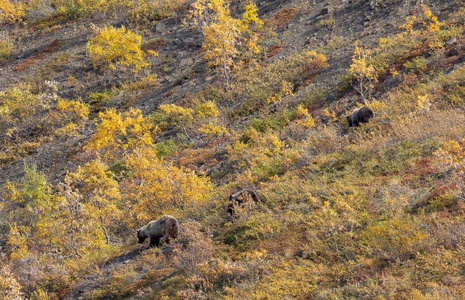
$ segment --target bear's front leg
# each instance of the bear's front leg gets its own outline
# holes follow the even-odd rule
[[[150,240],[150,247],[159,247],[160,241],[160,237],[158,236],[152,236]]]

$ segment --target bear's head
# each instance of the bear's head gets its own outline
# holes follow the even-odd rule
[[[138,243],[140,243],[140,244],[144,242],[147,237],[147,235],[140,229],[137,230]]]

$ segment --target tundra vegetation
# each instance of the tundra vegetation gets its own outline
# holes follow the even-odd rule
[[[312,25],[328,37],[322,45],[291,40],[298,20],[313,16],[312,3],[300,1],[270,1],[261,8],[248,1],[205,0],[189,1],[150,0],[0,1],[0,125],[0,299],[56,299],[80,293],[86,299],[454,299],[465,298],[465,190],[465,87],[465,7],[462,1],[450,1],[451,9],[439,9],[433,0],[416,5],[388,27],[393,30],[381,36],[354,33],[349,36],[337,36],[347,21],[336,13],[324,14]],[[179,219],[179,237],[164,248],[141,250],[135,230],[166,214]],[[255,190],[261,199],[234,219],[228,213],[228,197],[243,189]],[[364,104],[375,110],[375,117],[357,127],[350,127],[345,116]],[[389,12],[402,0],[371,1]],[[355,1],[347,5],[371,10],[369,3]],[[191,36],[175,36],[187,30]],[[29,49],[36,40],[39,48]],[[179,58],[189,54],[187,63]]]

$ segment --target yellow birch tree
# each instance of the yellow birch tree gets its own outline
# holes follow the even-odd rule
[[[230,11],[226,4],[225,0],[198,0],[192,6],[191,16],[196,26],[201,30],[205,37],[203,47],[206,51],[205,58],[209,61],[209,65],[220,68],[226,84],[230,83],[232,67],[234,63],[234,59],[240,52],[251,51],[258,54],[259,50],[257,44],[258,37],[251,31],[252,25],[262,26],[263,22],[258,18],[256,6],[251,3],[245,6],[245,12],[242,20],[233,18],[230,14]]]

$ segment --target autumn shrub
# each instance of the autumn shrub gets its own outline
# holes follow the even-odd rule
[[[299,10],[297,7],[287,7],[289,8],[284,8],[275,13],[273,16],[265,21],[265,26],[267,27],[276,28],[277,31],[281,30],[291,21],[294,16]]]
[[[6,60],[10,57],[12,50],[12,44],[9,42],[0,40],[0,62],[2,62]]]
[[[207,294],[212,295],[221,295],[217,292],[226,286],[243,278],[249,272],[243,262],[235,262],[228,260],[225,261],[215,257],[213,242],[209,233],[202,233],[201,226],[198,222],[190,220],[184,224],[182,234],[180,238],[181,244],[174,249],[173,264],[187,273],[187,288],[180,290],[175,294],[179,297],[205,297]]]
[[[78,187],[81,194],[86,195],[86,207],[98,220],[99,226],[102,230],[108,245],[114,236],[114,230],[117,226],[121,217],[121,208],[122,204],[119,201],[121,197],[118,182],[113,178],[113,174],[107,165],[97,158],[91,162],[84,165],[84,167],[79,167],[75,172],[71,173],[66,177],[65,182],[69,185]]]
[[[172,140],[174,139],[172,139],[164,141],[160,141],[155,144],[155,150],[158,156],[161,157],[167,157],[174,156],[180,151],[188,145]]]
[[[176,16],[178,10],[187,2],[184,0],[177,0],[173,1],[165,0],[160,1],[154,0],[149,0],[145,1],[142,1],[128,14],[137,21],[142,19],[151,22],[161,20],[167,18]]]
[[[100,175],[103,181],[98,184],[91,181],[100,178],[95,175],[88,179],[82,174],[78,176],[82,181],[80,189],[87,197],[93,197],[96,205],[93,211],[98,213],[100,222],[99,228],[107,228],[103,222],[107,222],[120,213],[124,213],[120,222],[116,221],[119,225],[134,227],[139,226],[164,214],[171,214],[179,216],[192,207],[199,207],[207,203],[212,186],[207,178],[199,176],[187,169],[176,167],[171,163],[163,161],[154,149],[153,136],[152,138],[153,129],[148,119],[139,110],[131,109],[127,112],[120,115],[113,110],[100,113],[101,121],[93,138],[86,147],[101,156],[101,160],[97,157],[89,166],[94,165],[101,166]],[[113,178],[113,174],[109,169],[115,163],[121,164],[124,172],[121,182],[117,183]],[[107,194],[100,192],[93,184],[102,185],[104,181],[107,186]],[[121,193],[122,201],[118,205],[119,193]],[[103,233],[108,239],[107,231],[103,229]],[[93,205],[92,201],[85,204]]]
[[[51,187],[44,174],[39,172],[35,166],[27,166],[26,164],[25,169],[26,176],[20,182],[9,182],[7,185],[7,194],[5,200],[6,205],[3,209],[12,225],[9,230],[6,249],[10,259],[10,263],[14,268],[14,273],[17,280],[23,285],[23,292],[29,295],[37,289],[46,288],[50,291],[61,288],[68,284],[68,274],[63,265],[63,257],[55,252],[51,251],[54,247],[50,247],[49,242],[47,237],[42,235],[43,231],[41,225],[45,216],[49,211],[50,200],[54,197]]]
[[[17,224],[19,226],[30,226],[35,225],[42,212],[41,206],[52,193],[51,187],[47,180],[46,176],[42,173],[38,171],[36,165],[25,165],[24,168],[25,175],[21,181],[17,182],[8,182],[6,186],[6,192],[5,203],[9,206],[5,207],[10,211],[9,216],[9,220],[11,224]],[[19,247],[27,247],[27,243],[22,243]],[[16,225],[11,228],[17,230],[17,229]]]
[[[242,171],[240,175],[240,179],[245,184],[249,184],[257,180],[265,180],[275,175],[282,175],[298,160],[298,150],[292,148],[283,140],[279,136],[277,132],[272,131],[262,134],[253,128],[249,128],[245,133],[245,138],[241,136],[236,137],[232,145],[227,147],[231,161],[236,161],[239,167]]]
[[[231,16],[230,11],[224,0],[200,0],[192,4],[191,17],[196,25],[202,32],[205,38],[203,43],[203,47],[206,51],[205,58],[209,61],[209,65],[220,69],[224,80],[229,85],[231,78],[232,68],[234,64],[234,59],[239,55],[246,52],[254,54],[261,52],[257,45],[258,39],[258,35],[251,30],[253,26],[261,27],[264,23],[258,18],[257,9],[253,3],[246,4],[242,19],[237,19]]]
[[[99,106],[106,103],[109,100],[116,95],[119,91],[116,87],[111,89],[106,89],[102,91],[100,91],[90,92],[85,95],[90,99],[88,101],[89,105]]]
[[[293,112],[284,108],[282,112],[278,112],[274,114],[265,114],[257,118],[252,119],[249,124],[249,127],[255,129],[260,132],[266,132],[269,130],[278,130],[284,128],[294,116]]]
[[[152,144],[153,140],[152,134],[157,131],[157,128],[153,128],[148,119],[143,116],[140,110],[132,108],[123,113],[117,113],[115,109],[110,109],[104,112],[99,112],[100,123],[91,141],[86,147],[100,153],[105,159],[111,162],[118,158],[122,158],[127,154],[139,147],[144,147]]]
[[[49,240],[52,246],[69,255],[79,257],[88,257],[92,252],[97,251],[105,247],[106,243],[105,233],[102,227],[100,227],[100,216],[95,213],[91,203],[82,202],[82,195],[67,185],[63,184],[57,187],[59,192],[47,200],[43,217],[40,220],[37,225],[40,234],[45,240]]]
[[[129,200],[132,210],[126,213],[139,224],[143,224],[148,221],[155,219],[164,214],[171,214],[177,216],[181,216],[192,208],[198,209],[207,204],[209,198],[209,194],[212,190],[212,186],[207,178],[196,175],[193,171],[176,167],[169,163],[159,159],[155,151],[147,148],[145,149],[138,149],[129,155],[125,160],[131,175],[122,183],[123,195]],[[138,185],[139,182],[144,182],[143,186]]]
[[[99,66],[105,69],[114,69],[128,67],[133,73],[137,73],[149,65],[144,56],[144,54],[141,49],[141,36],[124,27],[118,28],[106,26],[104,28],[97,31],[96,35],[89,40],[87,44],[87,50],[93,63],[95,68]],[[156,52],[151,51],[152,54],[157,55]]]
[[[20,125],[37,118],[37,114],[43,113],[49,109],[53,101],[56,96],[54,92],[50,94],[47,93],[36,95],[31,92],[31,86],[27,85],[20,85],[20,86],[9,89],[0,93],[0,102],[2,105],[0,108],[0,128],[4,134],[12,134]]]
[[[201,280],[202,272],[202,267],[210,263],[214,254],[214,249],[210,234],[201,232],[202,225],[196,221],[191,220],[184,223],[182,233],[179,238],[180,242],[173,251],[174,254],[172,263],[178,268],[181,268],[191,277],[197,278]]]
[[[349,72],[352,76],[354,76],[357,82],[354,87],[360,94],[365,102],[367,99],[371,99],[373,88],[374,90],[374,85],[378,80],[378,74],[375,68],[367,62],[371,55],[371,50],[360,47],[356,44],[355,47],[355,51],[352,57],[352,63]]]
[[[14,23],[20,20],[25,14],[24,6],[22,2],[16,1],[13,4],[11,1],[7,0],[4,0],[0,1],[0,23],[6,23],[4,22]]]
[[[253,281],[247,280],[240,281],[233,287],[225,287],[227,293],[224,299],[232,300],[235,299],[300,299],[310,299],[315,297],[315,292],[321,283],[322,274],[318,271],[319,269],[312,261],[300,259],[292,260],[276,260],[272,262],[268,262],[265,256],[261,261],[268,266],[264,270],[263,275],[255,277]]]
[[[446,142],[434,153],[436,160],[436,164],[440,171],[445,173],[449,179],[457,186],[458,195],[463,201],[463,192],[465,176],[464,177],[465,167],[464,163],[465,161],[465,153],[464,151],[465,139],[460,140],[450,140]]]
[[[44,92],[34,92],[32,85],[26,84],[22,84],[8,89],[0,93],[0,133],[2,133],[0,140],[4,143],[5,149],[0,155],[0,159],[3,163],[10,162],[29,153],[45,142],[53,138],[56,134],[60,136],[67,135],[76,135],[79,130],[85,124],[88,117],[88,108],[77,101],[66,101],[57,97],[57,83],[53,81],[44,81]]]
[[[160,105],[159,109],[165,113],[170,117],[168,121],[177,128],[181,129],[181,133],[180,136],[197,146],[204,145],[210,140],[216,137],[220,137],[228,133],[228,132],[223,124],[219,109],[213,101],[206,101],[197,105],[193,108],[179,106],[174,104]]]
[[[237,74],[231,84],[231,90],[223,98],[228,99],[234,97],[244,99],[243,104],[237,108],[235,113],[247,115],[266,104],[278,104],[284,101],[287,97],[292,98],[293,91],[304,82],[307,84],[317,78],[320,71],[327,66],[326,57],[313,51],[305,51],[288,56],[285,60],[280,60],[264,67],[258,67],[245,70]],[[305,73],[309,77],[304,77]]]
[[[440,26],[441,25],[436,16],[434,16],[428,6],[422,4],[422,16],[414,15],[407,18],[405,23],[399,27],[403,32],[380,39],[377,47],[373,50],[360,47],[356,41],[351,67],[344,80],[354,81],[353,86],[360,94],[365,102],[371,98],[373,90],[380,74],[387,71],[393,75],[397,75],[397,70],[390,67],[395,63],[401,63],[408,68],[414,67],[421,72],[427,67],[421,60],[420,55],[428,49],[435,50],[442,48],[443,44],[439,38]],[[421,29],[414,29],[419,26]]]
[[[88,106],[80,101],[76,100],[68,100],[60,99],[57,104],[56,109],[58,114],[57,118],[61,124],[61,127],[57,129],[56,133],[60,136],[73,135],[78,135],[79,129],[83,127],[88,120],[89,110]]]
[[[4,299],[16,300],[20,300],[25,299],[22,292],[21,291],[21,286],[13,276],[13,275],[7,266],[3,265],[1,269],[0,270],[0,296]]]
[[[118,13],[122,14],[127,10],[133,8],[135,4],[133,1],[119,0],[103,1],[105,0],[83,0],[79,1],[63,0],[52,0],[53,4],[55,5],[56,9],[60,14],[64,14],[69,17],[77,19],[82,17],[88,14],[95,14],[97,13],[106,15],[110,15],[114,13]]]
[[[403,216],[397,216],[368,226],[366,230],[363,233],[366,245],[365,249],[369,254],[379,256],[388,260],[407,259],[414,255],[421,249],[426,247],[428,234],[423,230],[421,221],[417,218],[405,215]]]

